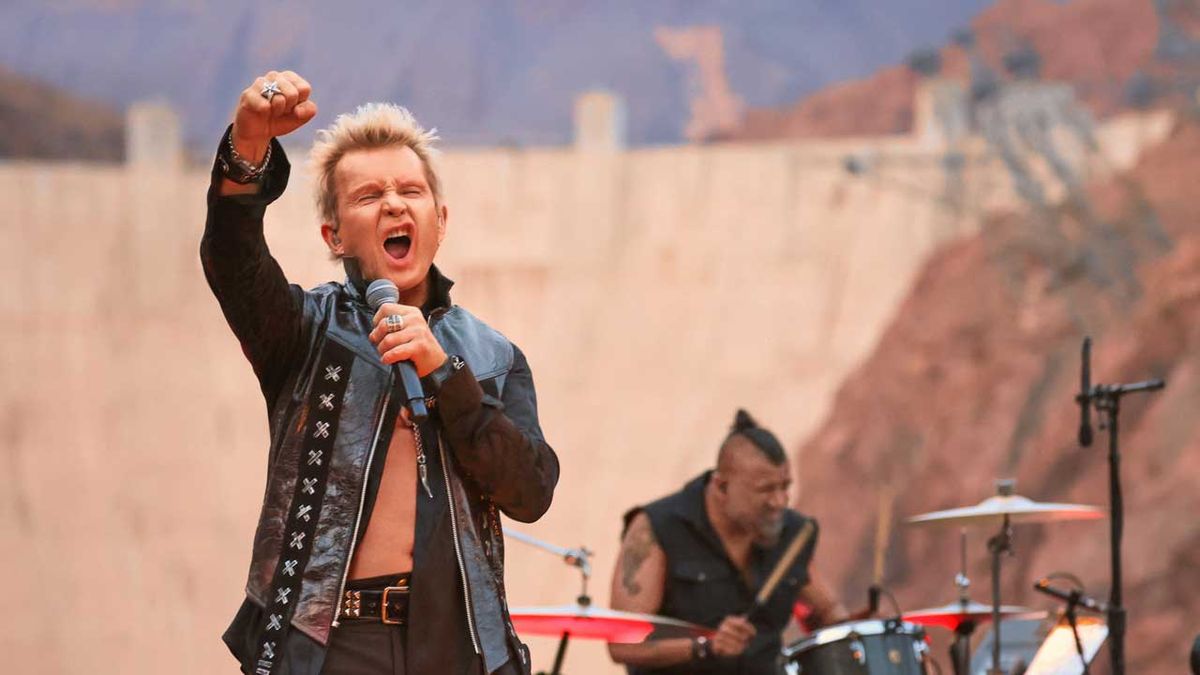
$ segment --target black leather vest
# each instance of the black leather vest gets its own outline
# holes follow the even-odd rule
[[[391,438],[383,419],[395,387],[392,370],[380,362],[377,351],[368,339],[372,313],[355,287],[331,282],[305,293],[302,331],[312,337],[304,364],[293,373],[271,410],[272,441],[267,489],[256,534],[246,594],[262,608],[270,605],[273,578],[279,573],[281,555],[290,554],[289,519],[297,494],[305,486],[298,484],[312,429],[309,416],[316,415],[314,389],[328,377],[330,357],[340,358],[344,405],[339,406],[321,504],[292,612],[291,626],[321,644],[327,644],[361,520],[363,497],[369,464],[378,449]],[[473,639],[487,672],[495,671],[514,654],[525,655],[509,619],[503,591],[503,541],[497,508],[465,487],[452,462],[441,455],[444,475],[429,477],[447,483],[459,563],[455,576],[462,585]],[[464,359],[490,396],[501,397],[515,353],[508,339],[457,305],[437,311],[430,318],[431,330],[445,350]],[[425,452],[444,452],[439,443]]]

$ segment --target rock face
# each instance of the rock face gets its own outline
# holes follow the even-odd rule
[[[721,140],[763,140],[777,138],[797,138],[891,134],[905,133],[912,127],[913,103],[917,76],[905,67],[890,67],[866,79],[847,82],[825,88],[805,98],[790,108],[753,108],[748,111],[740,128],[726,134]]]
[[[1184,672],[1188,646],[1196,633],[1200,594],[1193,580],[1200,561],[1200,426],[1194,413],[1200,400],[1200,209],[1191,190],[1200,165],[1200,125],[1185,121],[1129,174],[1090,188],[1091,205],[998,217],[977,234],[948,245],[931,257],[872,356],[843,385],[825,425],[799,449],[800,505],[827,523],[818,560],[854,605],[870,581],[878,509],[881,494],[896,493],[883,580],[906,608],[943,604],[954,597],[953,577],[958,568],[958,529],[920,530],[901,525],[905,516],[975,503],[992,494],[994,478],[1016,477],[1018,493],[1037,500],[1108,505],[1107,433],[1097,430],[1094,446],[1083,450],[1076,443],[1080,339],[1093,335],[1093,381],[1107,383],[1166,377],[1165,391],[1125,398],[1120,419],[1125,503],[1124,584],[1130,623],[1127,645],[1131,672]],[[1091,594],[1108,596],[1108,524],[1104,523],[1018,527],[1015,557],[1007,562],[1003,582],[1004,602],[1050,607],[1029,589],[1034,578],[1067,569],[1082,578]],[[988,600],[987,530],[971,531],[969,571],[976,600]]]
[[[1129,107],[1132,97],[1171,97],[1170,84],[1190,64],[1194,80],[1197,25],[1196,10],[1183,7],[1183,3],[1157,3],[1153,0],[1074,0],[1066,3],[1049,0],[1000,0],[971,21],[974,60],[1001,81],[1011,78],[1006,72],[1016,58],[1024,62],[1029,76],[1073,84],[1077,96],[1099,117]],[[785,108],[750,108],[740,128],[721,135],[722,139],[746,140],[789,137],[817,137],[871,135],[907,132],[912,126],[914,93],[920,77],[908,67],[889,67],[863,79],[830,86]],[[965,81],[971,78],[971,57],[963,46],[951,45],[939,50],[940,75]]]

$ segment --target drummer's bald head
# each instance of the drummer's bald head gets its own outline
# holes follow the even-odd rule
[[[716,470],[727,475],[738,458],[747,452],[753,452],[777,466],[784,464],[787,459],[784,449],[774,434],[762,427],[743,409],[739,409],[729,433],[719,449]]]

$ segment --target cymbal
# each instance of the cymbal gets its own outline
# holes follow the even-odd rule
[[[1056,503],[1040,503],[1018,495],[997,495],[984,500],[977,505],[927,513],[907,519],[908,524],[981,525],[994,525],[1007,515],[1012,524],[1082,520],[1091,520],[1103,518],[1105,514],[1101,509],[1087,505]]]
[[[560,636],[566,632],[573,638],[595,639],[613,643],[640,643],[653,633],[655,638],[712,636],[715,631],[699,625],[662,616],[624,612],[600,607],[569,604],[570,605],[513,608],[510,613],[517,632],[539,635]]]
[[[925,626],[935,626],[954,631],[965,622],[983,623],[992,619],[992,606],[975,602],[964,603],[956,601],[939,607],[920,609],[902,614],[901,618],[907,622]],[[1000,606],[1000,619],[1031,619],[1040,620],[1047,616],[1046,612],[1018,606]]]

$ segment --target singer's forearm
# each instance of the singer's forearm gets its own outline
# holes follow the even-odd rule
[[[467,366],[446,379],[438,393],[438,411],[443,423],[446,442],[466,476],[507,515],[521,522],[534,522],[549,508],[560,471],[556,454],[543,439],[536,417],[536,402],[531,375],[523,357],[518,350],[513,369],[507,377],[502,405],[484,402],[484,392]]]
[[[220,189],[223,179],[214,165],[208,197],[208,213],[199,252],[203,271],[226,319],[255,370],[269,399],[273,396],[273,383],[284,370],[301,339],[303,290],[288,284],[285,275],[270,253],[263,232],[263,217],[267,205],[281,194],[287,182],[289,167],[281,148],[279,148],[265,182],[271,189],[255,195],[222,195]]]

